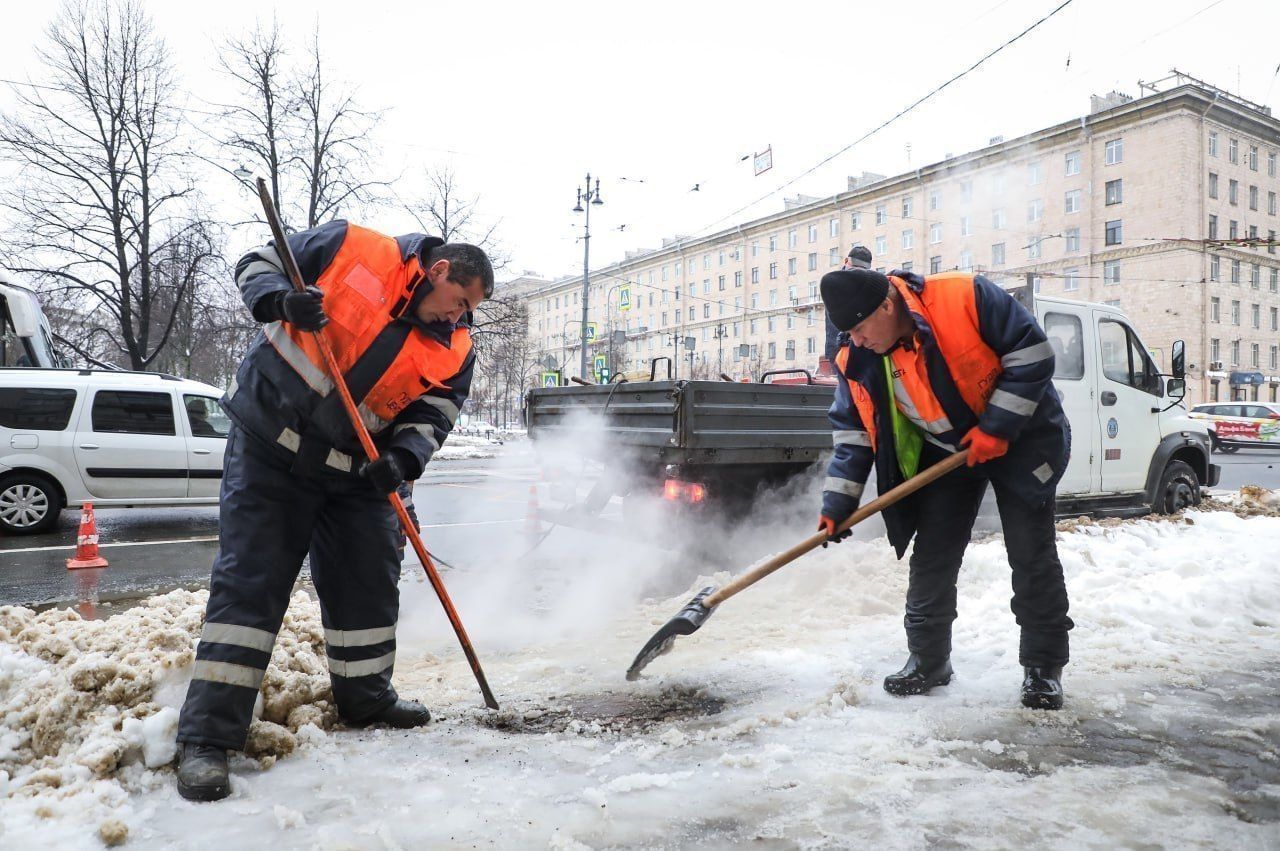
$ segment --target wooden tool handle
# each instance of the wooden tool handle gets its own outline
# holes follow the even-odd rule
[[[966,463],[970,450],[964,449],[927,469],[861,507],[837,527],[837,532],[842,533],[863,520],[873,515]],[[703,602],[706,607],[711,608],[726,600],[803,555],[822,545],[829,538],[826,533],[820,531],[773,558],[741,575],[708,596]]]

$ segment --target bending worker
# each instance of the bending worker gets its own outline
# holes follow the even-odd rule
[[[889,539],[901,559],[914,534],[904,621],[909,655],[903,669],[885,678],[884,690],[896,695],[922,694],[951,681],[951,632],[956,613],[956,578],[988,480],[993,484],[1012,573],[1012,609],[1021,628],[1019,659],[1024,668],[1021,703],[1030,708],[1055,709],[1062,707],[1061,670],[1068,661],[1068,600],[1056,546],[1053,513],[1055,487],[1068,465],[1069,427],[1053,383],[1054,353],[1033,316],[1010,295],[981,275],[950,273],[921,277],[901,270],[889,276],[861,268],[829,272],[820,283],[827,314],[844,333],[836,361],[840,380],[830,414],[836,448],[825,482],[819,528],[830,533],[856,509],[873,462],[881,494],[967,445],[969,466],[952,472],[883,512]]]
[[[255,703],[301,562],[310,553],[310,570],[321,608],[334,701],[339,715],[350,725],[384,724],[407,729],[430,721],[426,707],[399,698],[392,684],[398,602],[400,528],[387,497],[404,481],[416,479],[449,434],[469,391],[475,358],[471,345],[470,314],[493,292],[493,269],[482,249],[415,234],[392,238],[340,220],[288,236],[307,291],[293,291],[272,244],[249,253],[237,264],[236,279],[247,307],[264,327],[250,347],[222,401],[233,422],[226,446],[220,503],[220,549],[212,571],[206,615],[177,736],[181,750],[177,790],[188,800],[218,800],[230,793],[226,751],[244,747]],[[312,333],[322,328],[381,456],[371,464],[365,458]]]

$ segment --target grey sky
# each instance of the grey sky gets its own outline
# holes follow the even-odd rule
[[[226,96],[226,82],[213,70],[216,40],[276,11],[302,42],[315,19],[334,71],[358,87],[365,106],[387,110],[376,139],[387,173],[404,174],[403,195],[420,191],[419,168],[449,162],[465,190],[480,195],[484,215],[503,219],[499,235],[514,259],[512,271],[530,268],[550,277],[582,268],[573,193],[588,168],[601,177],[605,206],[593,211],[592,266],[619,259],[625,249],[656,246],[664,235],[698,232],[829,156],[1059,5],[1061,0],[978,0],[974,2],[642,3],[374,3],[221,1],[213,5],[151,1],[147,6],[173,50],[193,108]],[[718,224],[717,228],[781,208],[783,194],[828,195],[845,187],[845,176],[866,170],[892,174],[913,166],[982,146],[995,134],[1011,137],[1086,113],[1089,94],[1118,90],[1137,95],[1136,80],[1161,78],[1173,67],[1273,107],[1280,100],[1275,33],[1280,30],[1280,3],[1257,0],[1076,0],[1055,18],[895,125],[778,194]],[[39,78],[32,49],[55,10],[54,4],[5,2],[0,79]],[[402,212],[373,210],[364,223],[393,232],[412,228]],[[774,170],[757,178],[739,156],[773,145]],[[244,232],[228,250],[236,252],[262,236]],[[9,87],[0,87],[0,107],[12,104]],[[215,192],[217,199],[235,197],[227,186]]]

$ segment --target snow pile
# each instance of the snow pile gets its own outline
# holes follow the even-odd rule
[[[444,461],[493,458],[497,456],[502,445],[483,437],[469,436],[455,433],[448,436],[444,444],[432,456],[432,461]]]
[[[148,599],[138,606],[102,621],[86,621],[69,608],[36,612],[22,607],[0,606],[0,800],[9,799],[6,808],[52,813],[50,802],[87,794],[109,807],[121,803],[127,789],[142,788],[153,781],[144,769],[160,769],[173,761],[178,711],[186,690],[208,593],[181,590]],[[305,725],[331,729],[337,721],[331,701],[319,607],[301,591],[292,600],[264,681],[257,720],[251,727],[248,752],[266,765],[297,747],[296,733]],[[118,820],[100,825],[105,844],[123,842],[128,828]]]

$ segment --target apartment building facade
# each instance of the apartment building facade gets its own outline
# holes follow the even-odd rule
[[[1280,383],[1280,257],[1277,253],[1280,124],[1267,109],[1181,75],[1167,88],[1134,100],[1116,93],[1094,100],[1085,116],[895,176],[864,175],[832,197],[786,199],[783,211],[695,239],[669,239],[657,250],[638,252],[591,272],[590,319],[597,332],[591,355],[605,355],[615,371],[641,367],[657,356],[678,357],[681,377],[754,376],[767,369],[814,368],[823,349],[824,319],[817,283],[857,242],[868,246],[880,270],[908,269],[925,275],[955,268],[980,272],[1007,287],[1031,281],[1039,293],[1114,304],[1128,313],[1157,363],[1166,369],[1173,340],[1186,340],[1190,401],[1233,398],[1275,400]],[[530,339],[538,359],[577,375],[581,276],[561,279],[529,291]]]

